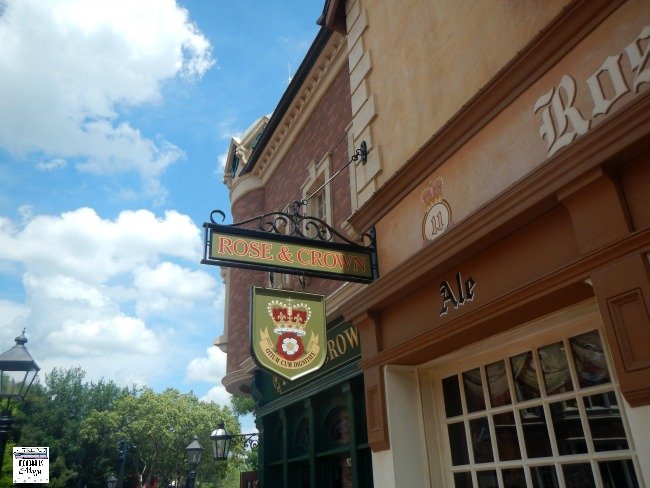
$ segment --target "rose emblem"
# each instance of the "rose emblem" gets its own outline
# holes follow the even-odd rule
[[[276,343],[276,349],[278,354],[285,359],[290,361],[294,361],[300,358],[304,351],[304,345],[300,337],[296,333],[290,332],[286,332],[280,335]]]
[[[294,338],[289,337],[284,339],[281,346],[283,351],[287,354],[291,356],[292,356],[298,351],[299,347],[296,339]]]

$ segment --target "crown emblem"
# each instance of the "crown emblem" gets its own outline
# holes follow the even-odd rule
[[[288,299],[288,304],[282,302],[278,300],[271,300],[267,306],[267,311],[274,324],[274,330],[275,334],[293,333],[299,336],[303,336],[307,333],[305,329],[307,323],[311,317],[311,308],[307,305],[303,303],[293,304],[291,299]]]
[[[439,177],[434,180],[429,180],[427,185],[421,192],[420,196],[421,200],[424,204],[428,210],[429,209],[442,200],[443,181],[442,177]]]

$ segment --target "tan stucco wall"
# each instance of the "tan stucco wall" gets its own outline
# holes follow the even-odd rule
[[[542,116],[539,110],[536,114],[533,108],[537,100],[557,86],[564,75],[572,77],[576,84],[576,99],[574,105],[590,125],[587,135],[608,118],[650,89],[650,83],[640,84],[636,93],[632,89],[615,102],[607,114],[592,117],[594,103],[586,81],[611,56],[621,55],[620,63],[628,86],[632,87],[633,72],[626,57],[625,48],[638,38],[645,26],[650,25],[650,1],[633,0],[624,4],[559,62],[430,175],[431,179],[442,177],[444,181],[442,197],[450,204],[452,216],[451,228],[459,223],[550,159],[547,143],[540,135]],[[426,209],[419,196],[426,183],[419,186],[395,206],[393,210],[377,223],[377,236],[392,235],[391,243],[383,246],[379,238],[379,255],[382,274],[387,273],[428,243],[422,236],[422,222]],[[399,124],[390,129],[393,133],[389,139],[394,143],[381,146],[385,165],[391,165],[408,157],[404,146],[396,143],[395,134],[401,133]],[[415,132],[421,132],[420,138],[426,137],[425,133],[440,123],[440,113],[434,117],[434,126],[418,123],[425,118],[405,110],[394,110],[403,116],[402,126],[416,127]],[[404,135],[404,139],[416,144],[415,135]],[[378,115],[376,125],[381,128]],[[458,85],[463,91],[467,85]],[[396,154],[388,158],[389,152]]]
[[[371,127],[375,143],[382,146],[382,172],[379,176],[380,185],[387,179],[484,85],[556,15],[568,0],[527,1],[513,0],[436,0],[372,1],[372,8],[367,8],[368,28],[363,35],[366,48],[370,51],[372,68],[368,76],[369,92],[375,96],[377,115]]]

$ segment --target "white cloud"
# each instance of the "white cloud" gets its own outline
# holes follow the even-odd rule
[[[16,323],[29,314],[29,308],[23,304],[11,301],[0,299],[0,344],[13,344],[13,339],[19,335],[21,331],[20,326]]]
[[[0,67],[3,88],[0,92],[0,145],[15,154],[25,156],[33,152],[41,152],[52,157],[49,163],[41,163],[41,169],[57,169],[65,157],[78,159],[80,170],[96,174],[139,173],[148,196],[163,198],[165,193],[158,180],[163,171],[184,155],[179,148],[160,137],[153,140],[143,136],[137,128],[118,120],[120,108],[158,102],[161,98],[160,88],[164,81],[176,77],[192,80],[200,78],[213,64],[210,43],[190,20],[188,11],[176,5],[175,0],[115,0],[108,2],[101,0],[5,0],[0,18]]]
[[[194,381],[198,382],[213,383],[217,384],[210,388],[206,394],[200,398],[203,401],[208,401],[223,405],[230,405],[231,396],[221,383],[221,379],[226,373],[226,354],[218,348],[214,346],[206,349],[207,356],[192,359],[186,368],[185,381],[190,382]]]
[[[67,162],[63,159],[59,158],[55,158],[48,161],[44,161],[40,162],[35,165],[36,168],[41,171],[52,171],[64,168],[67,166]]]
[[[215,175],[220,176],[224,173],[227,162],[228,153],[228,149],[225,150],[225,151],[218,155],[218,160],[219,164],[218,168],[215,172]]]
[[[160,218],[147,210],[123,211],[114,219],[102,219],[93,209],[83,208],[56,216],[39,215],[16,222],[0,216],[0,265],[21,273],[25,302],[0,300],[0,339],[8,344],[26,326],[32,354],[43,369],[79,365],[87,371],[89,379],[112,378],[122,384],[143,383],[174,371],[171,358],[183,356],[186,340],[196,340],[197,324],[204,323],[206,315],[214,316],[223,294],[221,283],[199,268],[202,245],[200,229],[186,216],[170,210]],[[183,370],[174,373],[182,377]],[[221,367],[225,372],[225,359]]]
[[[230,395],[222,385],[211,387],[206,394],[200,398],[201,401],[212,402],[221,405],[226,406],[230,406],[230,402],[232,395]]]
[[[217,286],[216,280],[206,272],[199,270],[191,270],[169,262],[163,262],[154,267],[141,266],[134,270],[134,285],[139,293],[138,304],[138,314],[142,316],[154,313],[162,313],[168,311],[176,311],[188,308],[197,300],[205,300],[214,299]]]
[[[118,316],[107,320],[91,320],[84,322],[66,321],[60,329],[48,334],[47,341],[52,344],[56,344],[59,351],[69,356],[80,357],[101,355],[105,354],[105,344],[110,343],[111,347],[123,354],[142,356],[154,356],[160,353],[162,348],[159,340],[155,335],[153,331],[147,328],[142,320],[131,317]]]
[[[194,358],[188,365],[186,371],[186,381],[197,381],[213,383],[220,382],[226,371],[226,354],[218,348],[214,346],[206,349],[207,357]]]
[[[18,210],[18,211],[22,218],[24,223],[30,220],[33,216],[33,208],[31,205],[25,204],[26,205],[21,205]]]
[[[139,265],[157,261],[162,254],[197,262],[200,258],[202,245],[200,231],[188,216],[172,211],[166,212],[161,220],[148,210],[122,211],[114,221],[101,219],[93,209],[82,208],[56,216],[38,215],[20,229],[8,219],[0,218],[0,259],[4,259],[22,262],[26,268],[35,274],[74,276],[91,283],[100,283],[118,275],[129,272]]]

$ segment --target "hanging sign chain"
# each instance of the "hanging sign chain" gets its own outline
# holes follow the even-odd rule
[[[365,165],[367,161],[367,156],[370,151],[367,149],[367,145],[366,141],[362,141],[359,148],[355,152],[347,163],[337,171],[329,178],[319,187],[306,198],[298,201],[294,201],[292,205],[294,205],[294,211],[296,211],[296,207],[295,204],[297,203],[303,206],[307,205],[310,199],[325,187],[331,180],[337,176],[346,168],[353,162],[361,160],[362,165]]]

